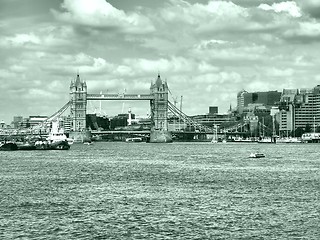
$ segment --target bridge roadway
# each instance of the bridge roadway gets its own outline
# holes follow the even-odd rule
[[[150,134],[150,130],[140,131],[101,131],[91,130],[91,134],[95,135],[96,133],[96,135],[111,134]]]
[[[153,100],[154,98],[154,96],[149,94],[87,94],[87,100]]]
[[[91,134],[94,135],[118,134],[150,134],[150,130],[139,130],[133,131],[131,130],[123,131],[124,130],[120,131],[116,130],[112,131],[103,131],[91,130]],[[211,133],[200,132],[188,131],[171,131],[171,134],[213,134]],[[222,133],[221,135],[223,135]]]

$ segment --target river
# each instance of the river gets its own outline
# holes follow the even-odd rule
[[[69,151],[24,151],[0,152],[0,239],[320,239],[320,197],[320,169],[319,144],[297,144],[185,143],[162,144],[111,142],[99,142],[92,145],[73,144]],[[265,153],[265,158],[253,159],[247,157],[253,152]]]

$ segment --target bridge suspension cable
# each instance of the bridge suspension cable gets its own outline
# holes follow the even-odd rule
[[[168,109],[177,117],[178,117],[184,122],[191,125],[191,126],[195,127],[195,129],[202,131],[209,132],[213,133],[211,132],[215,131],[214,129],[204,125],[194,120],[190,117],[188,116],[175,106],[169,100],[168,103]]]
[[[67,110],[70,105],[70,101],[68,101],[65,105],[56,112],[46,119],[44,122],[50,122],[54,120],[56,118],[61,115]]]
[[[247,122],[243,122],[241,123],[237,123],[234,125],[228,127],[224,127],[224,131],[232,131],[230,132],[234,131],[238,132],[242,132],[241,129],[242,129],[248,125],[248,123]],[[239,129],[240,131],[237,130]]]
[[[37,125],[31,127],[30,129],[33,130],[38,129],[43,127],[49,123],[53,121],[58,117],[60,116],[67,110],[71,103],[70,102],[69,100],[66,104],[57,111],[42,122]]]

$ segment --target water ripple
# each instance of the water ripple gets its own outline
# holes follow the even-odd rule
[[[68,151],[52,151],[0,152],[0,178],[1,194],[0,217],[0,239],[6,239],[319,239],[319,172],[318,145],[310,144],[286,145],[234,144],[182,143],[164,144],[131,144],[111,143],[97,143],[91,146],[75,145]],[[266,159],[249,159],[249,153],[258,151],[265,153]]]

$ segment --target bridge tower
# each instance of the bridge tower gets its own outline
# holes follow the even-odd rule
[[[151,83],[150,89],[150,93],[154,96],[154,99],[150,101],[151,117],[152,124],[154,128],[154,129],[167,131],[168,129],[168,123],[167,119],[168,115],[168,86],[166,81],[162,81],[162,80],[159,73],[158,76],[155,82],[156,83]]]
[[[86,82],[81,80],[79,75],[78,73],[76,79],[71,81],[70,88],[70,104],[71,126],[71,130],[74,131],[84,131],[86,128],[86,117],[87,95],[87,87]]]

